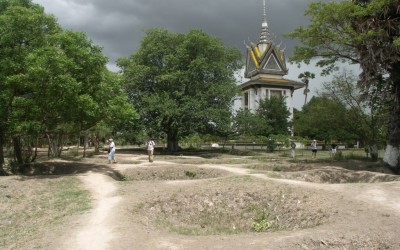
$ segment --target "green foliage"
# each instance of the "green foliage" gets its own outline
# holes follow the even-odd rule
[[[274,138],[270,138],[267,142],[266,145],[267,143],[267,149],[269,152],[273,152],[275,150],[277,146],[277,142]]]
[[[255,207],[256,213],[254,220],[251,226],[252,229],[257,232],[265,232],[272,229],[277,229],[278,227],[275,222],[274,220],[269,213],[270,212],[265,211],[265,209],[262,209]]]
[[[245,137],[254,136],[267,136],[273,132],[272,128],[265,119],[259,115],[255,114],[250,111],[246,109],[247,110],[240,109],[239,112],[238,110],[234,119],[234,125],[236,133],[241,136],[247,136]]]
[[[29,178],[23,182],[15,183],[15,178],[11,181],[1,182],[7,184],[7,186],[0,186],[1,190],[2,213],[0,217],[2,224],[0,231],[1,238],[0,245],[3,249],[28,248],[32,247],[31,242],[36,240],[41,235],[48,233],[49,228],[62,227],[63,223],[68,223],[68,219],[83,213],[91,208],[91,198],[90,191],[86,190],[81,182],[78,178],[71,176],[65,176],[62,178],[43,178],[39,182]],[[3,225],[5,221],[11,221],[7,226]],[[7,196],[6,200],[4,199],[6,194]]]
[[[265,218],[263,217],[253,222],[252,227],[254,231],[259,232],[263,232],[267,231],[274,226],[274,222],[273,221],[269,221]]]
[[[19,163],[15,161],[9,161],[9,166],[11,173],[16,174],[18,174],[20,171],[20,167],[21,167]]]
[[[123,175],[120,176],[120,181],[129,181],[129,178],[127,176]]]
[[[347,112],[345,107],[342,104],[324,97],[314,97],[303,107],[303,111],[295,113],[295,134],[304,137],[328,141],[333,138],[343,140],[355,139],[354,135],[348,133],[347,128],[343,126],[347,116]]]
[[[257,136],[263,136],[267,137],[272,134],[284,134],[289,135],[289,129],[291,126],[291,122],[289,122],[290,112],[286,105],[285,99],[282,97],[270,97],[272,98],[260,101],[259,106],[255,114],[247,110],[240,109],[237,113],[234,119],[234,126],[237,134],[246,136],[250,135]]]
[[[273,134],[279,134],[288,135],[290,134],[289,129],[291,126],[291,122],[289,121],[290,113],[286,105],[284,97],[272,97],[269,99],[260,100],[259,107],[256,112],[257,117],[258,116],[266,123],[271,127]],[[268,135],[267,133],[263,135]]]
[[[102,53],[101,48],[93,44],[83,33],[65,30],[61,29],[53,16],[45,14],[42,7],[29,1],[12,1],[0,0],[0,7],[0,65],[0,89],[1,87],[0,102],[4,104],[0,106],[0,147],[9,136],[21,142],[17,147],[16,153],[22,152],[22,148],[31,147],[34,141],[46,134],[48,141],[51,156],[59,156],[63,142],[70,135],[79,136],[82,131],[87,131],[94,128],[102,121],[106,121],[117,126],[120,122],[131,123],[137,115],[130,104],[126,102],[127,97],[122,91],[117,75],[109,72],[105,66],[108,60]],[[17,160],[21,161],[22,157],[17,155]]]
[[[324,67],[323,74],[328,74],[337,68],[335,63],[345,59],[356,64],[358,60],[356,52],[350,42],[358,39],[359,35],[351,28],[351,14],[354,10],[354,5],[349,1],[343,1],[339,2],[314,2],[310,4],[309,9],[304,13],[310,17],[310,25],[306,28],[301,26],[294,31],[288,34],[289,37],[299,39],[304,45],[295,47],[295,54],[289,59],[297,63],[304,62],[307,64],[314,58],[319,57],[318,66]]]
[[[283,146],[288,146],[289,144],[289,140],[287,136],[288,135],[270,135],[268,138],[267,142],[266,140],[267,150],[270,152],[272,152],[279,148]]]
[[[190,178],[195,178],[197,174],[196,172],[189,170],[185,170],[184,172],[186,176],[188,176]]]
[[[344,158],[344,156],[342,152],[340,151],[339,151],[334,155],[334,159],[337,160],[343,160]]]
[[[333,139],[350,144],[354,144],[357,141],[370,144],[383,144],[386,136],[386,126],[388,118],[387,105],[381,100],[373,98],[366,98],[358,87],[356,79],[349,71],[344,71],[340,74],[334,75],[333,80],[322,84],[322,89],[318,92],[318,96],[313,98],[308,104],[304,106],[302,111],[295,110],[294,116],[295,118],[295,134],[310,138],[316,138],[328,142]]]
[[[307,85],[308,84],[309,79],[313,79],[315,78],[315,74],[308,71],[302,73],[300,73],[298,77],[299,78],[303,80],[303,83],[304,81]]]
[[[201,145],[203,141],[201,137],[197,133],[189,136],[187,136],[181,139],[182,144],[186,144],[190,146],[190,147],[194,147],[199,148]],[[206,141],[214,141],[212,140],[207,140],[206,138]]]
[[[230,130],[231,106],[233,99],[237,92],[237,87],[235,83],[234,72],[241,67],[241,55],[237,50],[224,47],[220,40],[210,36],[199,30],[192,30],[188,34],[170,33],[164,29],[149,29],[146,33],[139,49],[129,57],[119,59],[118,64],[122,69],[124,87],[133,106],[139,111],[143,125],[148,134],[159,134],[164,133],[168,138],[168,150],[176,150],[178,140],[184,136],[194,133],[226,134]]]
[[[308,103],[307,102],[307,96],[310,91],[309,86],[309,79],[313,79],[315,78],[315,74],[308,71],[302,73],[300,73],[298,77],[300,79],[305,83],[305,88],[303,93],[305,96],[305,100],[304,104]]]
[[[386,136],[386,125],[388,122],[389,114],[386,101],[379,98],[373,94],[366,96],[362,94],[362,90],[358,87],[357,78],[350,72],[344,70],[341,74],[335,74],[332,81],[330,82],[323,83],[319,96],[321,96],[337,102],[346,109],[343,113],[345,115],[341,119],[339,115],[336,119],[340,119],[340,124],[337,124],[336,130],[340,132],[340,128],[346,131],[340,138],[339,133],[335,139],[339,139],[344,142],[352,144],[355,138],[356,139],[363,144],[384,144]],[[375,92],[379,92],[382,93],[386,91],[385,89],[375,89]],[[351,138],[345,138],[344,136],[347,136]]]
[[[273,169],[273,171],[277,171],[278,172],[282,171],[282,167],[280,166],[274,166]]]
[[[400,47],[400,38],[398,38],[394,40],[394,45],[395,45]]]
[[[296,47],[294,56],[289,59],[299,64],[304,63],[308,64],[313,59],[317,59],[316,65],[323,68],[323,74],[328,74],[337,69],[337,63],[346,62],[360,64],[361,72],[358,82],[363,95],[372,102],[370,108],[375,111],[376,100],[389,100],[388,106],[391,110],[391,119],[389,119],[388,144],[398,149],[400,142],[399,126],[398,117],[400,110],[400,67],[399,31],[400,21],[399,2],[395,0],[371,0],[369,1],[341,1],[317,2],[311,3],[306,15],[310,16],[310,22],[308,28],[300,27],[288,35],[300,40],[304,45]],[[400,168],[400,161],[395,167]]]

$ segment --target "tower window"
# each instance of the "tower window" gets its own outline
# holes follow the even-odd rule
[[[247,108],[248,108],[249,104],[249,92],[245,92],[244,95],[244,107]]]
[[[278,98],[282,97],[282,91],[280,90],[270,90],[270,98],[274,97],[278,97]]]

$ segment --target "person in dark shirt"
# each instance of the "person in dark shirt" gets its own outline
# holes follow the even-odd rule
[[[312,159],[316,159],[317,151],[317,141],[314,139],[311,144],[312,155]]]
[[[337,151],[337,144],[333,143],[331,144],[332,156],[336,156],[335,155]]]

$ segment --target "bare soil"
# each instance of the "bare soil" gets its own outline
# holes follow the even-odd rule
[[[48,161],[27,171],[26,175],[44,174],[62,176],[78,176],[85,188],[91,192],[93,199],[93,209],[88,213],[73,216],[64,223],[47,231],[35,240],[15,249],[209,249],[400,249],[399,227],[400,215],[400,177],[386,172],[382,166],[361,161],[327,162],[292,161],[288,158],[265,154],[260,157],[215,154],[183,156],[166,156],[156,155],[153,163],[148,162],[145,155],[136,152],[116,153],[117,164],[108,164],[105,154],[77,161]]]

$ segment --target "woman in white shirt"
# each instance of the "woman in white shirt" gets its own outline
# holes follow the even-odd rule
[[[108,156],[109,164],[114,163],[116,163],[115,158],[115,144],[112,138],[111,138],[107,141],[109,141],[109,145]]]
[[[149,160],[149,162],[153,162],[153,158],[154,150],[155,143],[150,137],[146,143],[147,149]]]

